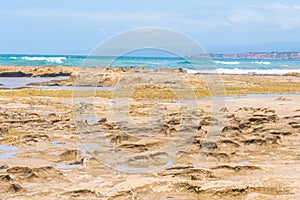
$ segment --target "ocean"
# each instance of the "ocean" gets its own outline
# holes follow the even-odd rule
[[[120,57],[116,59],[109,57],[95,57],[64,55],[53,55],[49,56],[43,55],[0,55],[0,66],[84,66],[88,67],[97,66],[106,66],[129,67],[144,67],[153,70],[157,68],[181,68],[187,70],[188,73],[213,73],[236,74],[251,74],[282,75],[291,72],[300,72],[300,60],[270,60],[260,59],[262,60],[254,59],[214,59],[192,58],[166,57]]]

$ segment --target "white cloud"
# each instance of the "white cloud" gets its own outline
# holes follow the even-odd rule
[[[45,19],[65,21],[75,21],[82,22],[94,25],[98,27],[97,29],[104,35],[106,35],[107,31],[120,30],[142,26],[149,26],[164,27],[181,31],[188,32],[201,33],[218,29],[224,26],[228,26],[228,22],[224,19],[224,13],[217,16],[204,12],[198,12],[193,14],[167,11],[156,11],[146,10],[127,12],[114,10],[100,11],[90,11],[75,9],[39,9],[35,8],[33,9],[28,9],[18,10],[11,12],[0,12],[1,15],[12,15],[16,17],[23,18]]]
[[[244,25],[242,24],[257,23],[263,23],[267,21],[266,16],[264,16],[264,13],[262,13],[257,10],[253,8],[243,8],[239,10],[235,10],[229,17],[229,21],[235,24],[239,24]]]
[[[252,30],[267,31],[271,30],[278,31],[292,31],[300,27],[300,5],[296,5],[277,3],[271,4],[258,4],[251,6],[237,7],[231,6],[227,9],[215,11],[215,10],[200,10],[196,12],[180,12],[160,10],[136,10],[131,12],[118,10],[95,10],[91,11],[77,8],[70,9],[56,8],[57,9],[45,8],[41,9],[35,8],[11,11],[6,13],[0,12],[0,15],[13,15],[17,18],[23,18],[44,19],[66,23],[70,22],[72,23],[76,22],[79,26],[93,28],[97,29],[102,35],[109,35],[116,32],[137,27],[144,27],[148,26],[163,27],[173,29],[187,33],[191,33],[194,35],[208,33],[212,33],[220,31],[230,31],[238,29],[247,31]]]
[[[234,10],[228,17],[229,22],[235,25],[246,25],[253,24],[258,26],[262,26],[268,29],[277,29],[285,31],[291,31],[295,29],[300,27],[300,6],[298,5],[283,4],[279,3],[274,3],[274,4],[255,6],[245,7],[238,10]]]

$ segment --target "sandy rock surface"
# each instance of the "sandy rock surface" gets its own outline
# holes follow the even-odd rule
[[[300,199],[300,181],[300,98],[296,96],[283,97],[279,98],[232,98],[215,101],[204,99],[197,102],[198,110],[189,110],[195,106],[195,102],[186,102],[138,100],[133,100],[125,107],[127,118],[136,123],[116,123],[116,112],[111,111],[117,107],[111,107],[111,99],[96,98],[92,105],[97,116],[97,120],[86,120],[84,124],[74,123],[73,98],[58,98],[36,97],[13,98],[1,97],[0,103],[0,199],[161,199]],[[133,156],[144,154],[144,164],[125,162],[130,166],[159,165],[159,163],[169,159],[170,152],[162,148],[177,135],[193,135],[191,141],[186,141],[187,146],[183,152],[179,145],[172,148],[178,157],[173,164],[160,170],[126,172],[107,167],[108,157],[101,159],[103,149],[90,146],[87,135],[83,136],[79,128],[90,131],[89,135],[105,138],[115,148],[128,153],[128,157],[135,161],[141,158]],[[215,112],[212,110],[216,104],[225,106]],[[159,111],[163,111],[164,119],[158,118]],[[155,124],[152,129],[147,128],[149,123]],[[182,112],[182,107],[186,108],[186,113]],[[224,118],[217,118],[221,113]],[[150,138],[143,136],[153,134]]]

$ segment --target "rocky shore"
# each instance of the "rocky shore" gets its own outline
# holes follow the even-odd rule
[[[291,199],[299,198],[299,139],[300,134],[299,97],[279,98],[259,98],[231,99],[226,102],[226,107],[219,111],[225,115],[224,121],[220,122],[211,113],[211,103],[208,99],[199,104],[200,109],[198,114],[191,112],[187,115],[200,120],[198,127],[188,149],[179,157],[174,165],[158,171],[138,173],[128,173],[114,170],[104,165],[104,161],[99,158],[93,149],[82,142],[82,138],[73,120],[71,99],[67,98],[8,98],[0,99],[1,107],[0,117],[1,121],[0,168],[0,197],[4,199],[33,199],[37,198],[54,199],[123,199],[176,198],[199,199],[204,198],[217,199],[221,198],[230,199],[268,199],[272,198]],[[104,130],[109,140],[120,149],[132,152],[147,152],[154,149],[159,153],[164,153],[155,147],[164,145],[163,140],[154,141],[154,139],[143,141],[134,138],[136,134],[144,129],[129,124],[126,129],[114,122],[109,113],[110,108],[108,99],[96,98],[96,112],[101,113],[101,118],[92,127]],[[166,108],[166,115],[171,117],[156,130],[161,136],[170,137],[181,130],[181,114],[174,107],[174,103],[163,103]],[[138,101],[131,104],[129,116],[140,123],[145,123],[146,114],[156,102]],[[217,140],[210,142],[205,140],[205,135],[209,132],[211,127],[221,123],[222,128]],[[88,158],[85,162],[81,163],[82,158]],[[187,102],[184,106],[191,106]],[[125,129],[128,136],[124,136]]]
[[[195,90],[196,96],[200,97],[209,96],[212,89],[209,82],[213,81],[219,84],[218,88],[224,90],[221,95],[267,94],[294,93],[300,92],[300,77],[298,73],[289,73],[283,76],[271,75],[246,75],[212,74],[190,74],[181,69],[161,69],[153,72],[144,68],[129,68],[107,67],[95,67],[91,68],[75,67],[34,67],[30,66],[26,67],[0,67],[0,77],[4,77],[8,78],[15,77],[23,77],[27,78],[34,77],[44,77],[53,78],[53,80],[42,82],[33,82],[23,86],[28,86],[32,87],[37,86],[76,86],[80,87],[84,86],[101,87],[115,87],[116,85],[120,86],[120,82],[131,82],[135,83],[139,77],[147,77],[148,79],[145,78],[141,79],[146,85],[149,80],[153,85],[158,84],[158,85],[171,88],[176,85],[185,85]],[[142,88],[139,92],[152,92],[151,89]],[[65,75],[66,79],[60,80],[55,80],[55,77],[60,77]],[[152,74],[156,79],[150,79]]]
[[[158,75],[155,79],[151,73],[138,79],[140,73],[144,73],[146,69],[137,69],[128,76],[128,69],[109,68],[104,70],[104,74],[84,77],[85,83],[78,76],[78,69],[68,68],[58,68],[54,71],[43,69],[12,68],[1,73],[19,72],[33,76],[54,76],[67,72],[71,79],[55,82],[59,85],[78,84],[88,85],[95,82],[93,78],[97,77],[96,86],[113,86],[117,89],[113,91],[70,91],[59,89],[13,88],[15,89],[0,89],[0,199],[161,199],[300,199],[300,175],[299,161],[300,157],[300,97],[289,93],[299,92],[300,76],[248,76],[222,75],[223,87],[215,87],[220,81],[213,75],[187,74],[181,71],[168,72],[168,76]],[[214,94],[229,94],[277,94],[277,96],[253,97],[201,98]],[[208,88],[225,89],[222,91],[209,91]],[[131,94],[130,87],[121,86],[136,86]],[[189,89],[194,90],[194,94],[189,93]],[[80,75],[88,75],[81,71]]]
[[[73,73],[78,70],[78,67],[71,67],[61,66],[63,67],[55,66],[1,66],[0,69],[0,77],[48,77],[65,76],[69,76]]]

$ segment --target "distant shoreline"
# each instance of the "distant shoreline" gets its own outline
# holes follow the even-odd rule
[[[277,60],[275,59],[282,60],[300,60],[300,52],[247,52],[245,53],[229,54],[225,54],[209,53],[209,56],[214,59],[251,59],[270,60]],[[205,58],[205,56],[204,54],[201,54],[197,55],[193,55],[187,57],[194,58]]]

